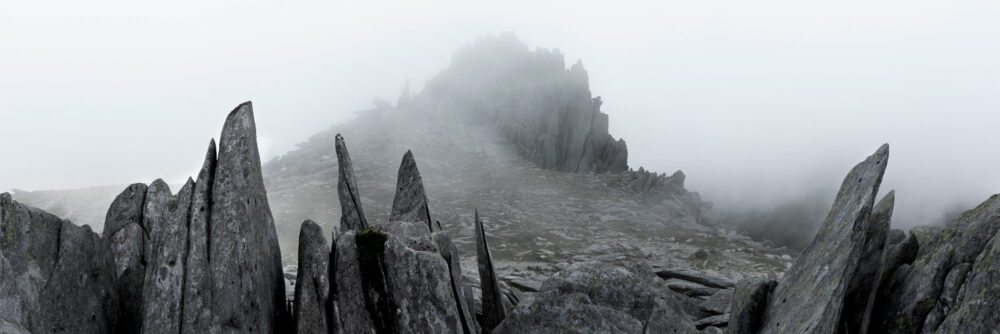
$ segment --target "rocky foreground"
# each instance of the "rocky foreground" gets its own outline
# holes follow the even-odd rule
[[[890,229],[894,192],[875,201],[888,159],[887,145],[850,170],[816,238],[781,279],[747,279],[737,282],[695,273],[653,269],[643,262],[576,261],[544,281],[534,294],[521,294],[499,281],[491,252],[499,240],[488,238],[489,226],[474,212],[474,238],[479,285],[464,280],[461,259],[452,237],[432,214],[414,154],[406,152],[399,167],[391,213],[386,221],[367,217],[346,143],[337,135],[334,145],[339,165],[337,193],[342,213],[339,226],[328,233],[311,220],[301,224],[298,247],[298,271],[290,300],[286,298],[277,235],[262,177],[251,104],[245,102],[228,115],[218,146],[211,142],[200,173],[173,195],[163,181],[126,187],[111,206],[101,235],[45,212],[14,201],[8,193],[0,197],[0,333],[257,333],[536,333],[559,332],[604,333],[991,333],[1000,325],[1000,286],[994,284],[1000,265],[1000,197],[996,196],[962,215],[947,228],[915,228],[910,234]]]

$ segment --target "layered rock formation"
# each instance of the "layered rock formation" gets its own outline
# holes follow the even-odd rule
[[[627,148],[624,140],[612,138],[608,130],[608,115],[600,112],[601,98],[592,96],[589,87],[588,75],[581,62],[577,62],[567,70],[563,55],[559,51],[539,50],[533,52],[513,35],[508,33],[495,37],[484,37],[454,55],[448,68],[427,82],[423,91],[402,107],[418,109],[424,106],[453,110],[470,119],[491,124],[502,134],[521,156],[543,168],[567,172],[623,172],[627,170]]]

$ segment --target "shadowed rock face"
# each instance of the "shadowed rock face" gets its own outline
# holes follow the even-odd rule
[[[363,210],[360,197],[354,175],[353,165],[342,136],[338,133],[335,138],[335,149],[338,160],[338,195],[342,212],[341,217],[340,230],[353,230],[364,229],[368,227],[368,223]]]
[[[7,192],[0,195],[0,285],[0,329],[13,332],[20,331],[38,333],[108,333],[117,325],[118,305],[115,289],[115,265],[113,254],[105,241],[90,230],[89,226],[77,226],[48,213],[13,201]]]
[[[851,278],[844,302],[844,308],[851,311],[842,313],[842,318],[840,324],[849,333],[859,333],[865,321],[864,317],[870,309],[868,303],[875,303],[871,299],[873,291],[877,291],[879,284],[879,271],[882,265],[885,248],[890,228],[890,223],[894,202],[894,191],[890,191],[875,207],[873,212],[865,226],[865,236],[867,240],[862,250],[858,266]]]
[[[298,333],[309,333],[324,334],[328,333],[328,329],[326,309],[330,288],[328,277],[329,253],[330,248],[327,243],[319,226],[311,221],[305,221],[302,225],[300,234],[298,270],[295,288],[295,308],[294,312],[295,328]]]
[[[754,334],[758,332],[762,324],[767,305],[771,294],[778,282],[771,280],[755,279],[741,280],[736,286],[731,305],[731,313],[728,329],[731,334]]]
[[[871,156],[853,168],[844,181],[829,214],[813,242],[802,254],[788,272],[783,281],[779,283],[769,301],[764,323],[761,333],[831,333],[836,331],[841,315],[844,299],[863,252],[869,242],[865,232],[876,196],[888,159],[888,145],[884,145]]]
[[[266,333],[274,331],[285,307],[284,292],[280,255],[274,224],[262,178],[252,107],[248,101],[234,109],[227,118],[219,142],[218,160],[213,185],[209,243],[213,282],[213,326],[224,332],[261,332]]]
[[[482,293],[482,309],[478,319],[484,331],[489,331],[501,323],[506,316],[506,311],[502,302],[502,296],[486,237],[486,234],[477,210],[475,213],[475,236],[477,248],[477,260]]]
[[[116,289],[119,301],[118,320],[118,328],[122,333],[129,332],[137,332],[141,329],[142,289],[145,273],[146,264],[144,252],[147,234],[143,227],[145,198],[149,187],[144,184],[138,183],[129,186],[119,194],[111,205],[106,216],[103,234],[103,239],[109,242],[115,263]]]
[[[190,218],[188,233],[188,245],[185,264],[185,276],[183,296],[183,316],[182,333],[194,333],[210,327],[212,319],[211,306],[211,297],[212,279],[209,258],[209,248],[208,239],[210,234],[209,225],[211,210],[212,187],[216,164],[216,143],[212,139],[209,144],[203,165],[197,177],[192,198]]]

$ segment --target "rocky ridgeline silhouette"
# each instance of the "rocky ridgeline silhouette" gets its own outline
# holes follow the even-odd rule
[[[887,144],[849,172],[817,237],[781,279],[749,279],[736,282],[680,270],[655,270],[638,262],[577,262],[548,278],[534,294],[524,299],[499,283],[482,219],[475,212],[475,245],[479,276],[478,295],[463,277],[457,249],[430,209],[414,155],[407,151],[400,165],[390,219],[381,223],[366,220],[345,139],[336,135],[334,144],[339,163],[338,196],[343,214],[328,243],[319,224],[307,219],[300,227],[297,276],[292,300],[287,302],[275,230],[260,169],[252,107],[248,101],[229,113],[217,148],[211,141],[201,171],[174,195],[163,181],[128,186],[110,206],[102,235],[45,212],[13,201],[9,194],[0,194],[0,333],[534,333],[561,332],[600,333],[832,333],[991,333],[1000,323],[1000,287],[995,284],[1000,266],[1000,196],[994,196],[945,228],[916,228],[909,234],[889,229],[895,193],[890,192],[875,202],[888,159]]]

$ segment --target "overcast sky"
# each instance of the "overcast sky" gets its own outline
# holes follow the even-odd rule
[[[1000,188],[1000,1],[703,1],[633,2],[444,1],[390,2],[172,2],[152,5],[133,1],[3,1],[0,13],[0,190],[16,188],[31,190],[67,188],[151,180],[161,176],[174,183],[196,173],[208,140],[218,135],[226,113],[245,99],[254,101],[262,154],[265,160],[285,152],[314,133],[353,116],[354,111],[370,107],[375,95],[394,100],[407,76],[415,89],[447,64],[452,52],[481,35],[513,31],[530,46],[561,49],[570,64],[581,58],[590,75],[592,92],[603,97],[603,110],[610,115],[612,133],[628,141],[631,166],[669,172],[682,168],[688,176],[688,187],[719,203],[752,206],[790,199],[812,190],[838,186],[849,168],[888,141],[892,156],[882,189],[897,188],[897,224],[921,221],[948,207],[977,204]]]

